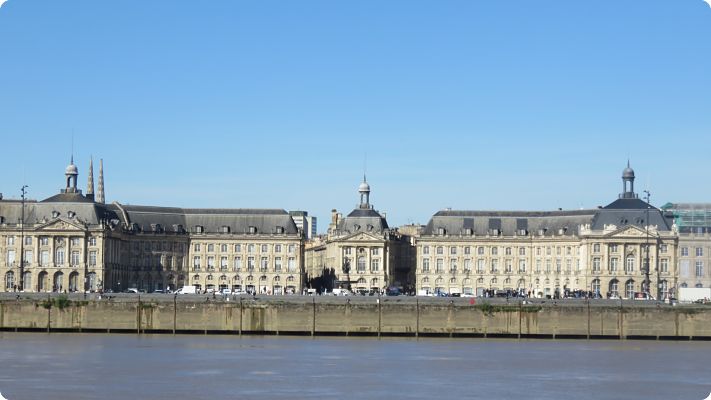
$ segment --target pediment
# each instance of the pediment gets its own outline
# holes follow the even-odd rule
[[[645,237],[648,233],[643,229],[633,225],[629,225],[624,227],[623,227],[611,232],[606,235],[608,237],[622,236],[629,237]]]
[[[85,231],[86,227],[79,222],[73,220],[69,220],[64,218],[58,218],[51,221],[44,223],[34,229],[37,231],[55,231],[78,230]]]
[[[375,241],[380,242],[385,242],[385,240],[382,236],[370,233],[364,232],[355,232],[357,233],[352,233],[338,238],[333,241],[342,241],[367,242],[371,242]]]

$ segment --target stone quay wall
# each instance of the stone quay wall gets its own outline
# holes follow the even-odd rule
[[[154,333],[296,335],[482,337],[525,338],[634,339],[675,340],[711,340],[711,305],[674,305],[645,301],[586,300],[530,301],[472,298],[287,296],[238,296],[230,297],[198,295],[115,295],[99,297],[95,294],[62,296],[21,293],[0,296],[0,331]]]

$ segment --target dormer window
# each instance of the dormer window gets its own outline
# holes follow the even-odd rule
[[[195,232],[198,233],[204,233],[204,227],[200,225],[196,225],[195,228]]]
[[[57,211],[52,211],[52,217],[54,218],[58,218],[60,215],[61,214]]]
[[[276,229],[276,233],[279,234],[283,234],[285,231],[284,227],[280,226],[277,226]]]
[[[257,232],[257,227],[255,226],[249,226],[249,234],[256,234]]]
[[[473,235],[473,229],[471,228],[465,228],[464,230],[464,234],[469,236]]]
[[[230,227],[228,226],[221,226],[220,231],[222,233],[230,233]]]
[[[357,231],[361,229],[360,225],[356,224],[354,224],[354,230],[358,230]]]
[[[526,236],[528,233],[529,232],[525,229],[519,229],[518,231],[518,235],[522,236]]]
[[[446,229],[442,227],[439,227],[438,230],[438,235],[442,236],[446,234]]]
[[[68,214],[68,218],[74,218],[75,216],[75,212],[73,211],[68,211],[67,216]]]
[[[541,236],[545,235],[545,234],[547,230],[548,229],[542,228],[540,229],[538,229],[538,235]]]
[[[374,228],[374,226],[369,224],[367,226],[367,230],[370,231],[372,231]]]

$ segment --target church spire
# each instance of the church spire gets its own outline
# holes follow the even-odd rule
[[[105,203],[104,183],[103,166],[103,159],[100,159],[98,185],[97,202],[102,204]]]
[[[87,183],[86,196],[92,199],[93,199],[94,195],[94,187],[93,166],[93,157],[90,158],[90,163],[88,173],[88,179]]]

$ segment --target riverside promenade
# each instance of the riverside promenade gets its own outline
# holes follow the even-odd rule
[[[523,300],[518,299],[348,296],[234,296],[150,294],[112,294],[106,295],[82,294],[1,293],[0,298],[0,331],[82,332],[191,334],[349,336],[474,337],[505,338],[697,340],[711,340],[711,305],[671,305],[653,301],[598,300],[571,299],[561,300]]]

